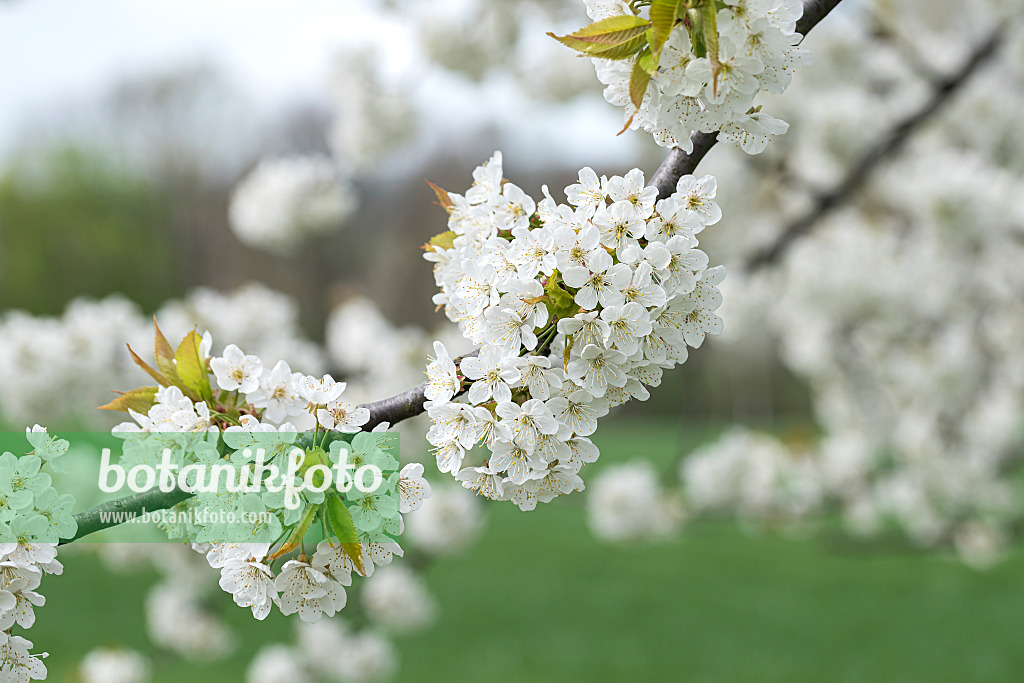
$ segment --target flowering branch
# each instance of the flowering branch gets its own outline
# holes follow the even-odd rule
[[[168,508],[187,499],[191,495],[183,491],[176,490],[168,493],[157,491],[138,494],[106,503],[76,515],[78,531],[72,540],[76,540],[102,529],[115,526],[131,516]],[[687,154],[674,148],[652,178],[651,186],[657,188],[659,197],[668,197],[673,193],[680,178],[693,172],[700,161],[718,140],[718,132],[712,133],[694,133],[692,151]],[[368,431],[385,422],[394,424],[423,413],[425,409],[427,383],[424,382],[409,390],[388,398],[361,406],[369,412],[369,418],[361,428]],[[806,0],[802,17],[796,24],[796,31],[804,36],[841,1],[839,0]]]
[[[880,164],[900,151],[911,135],[940,109],[963,84],[996,52],[1004,37],[1004,26],[995,27],[986,39],[980,42],[957,72],[937,80],[932,96],[917,110],[896,125],[870,149],[859,160],[836,186],[817,195],[810,210],[783,229],[773,242],[751,256],[745,264],[748,271],[754,272],[777,261],[795,241],[809,232],[824,216],[840,206],[860,188]]]
[[[712,132],[696,132],[691,135],[692,150],[688,153],[684,152],[678,147],[673,149],[659,167],[652,178],[650,185],[658,189],[659,198],[665,198],[675,190],[679,177],[693,173],[700,162],[718,141],[719,131]],[[805,0],[803,14],[796,24],[796,31],[804,36],[838,5],[841,0]]]

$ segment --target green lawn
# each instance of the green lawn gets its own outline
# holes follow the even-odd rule
[[[977,573],[944,556],[919,554],[899,549],[873,552],[769,536],[751,537],[729,522],[708,522],[692,525],[673,542],[648,546],[604,545],[590,536],[582,506],[566,501],[524,515],[506,505],[490,506],[487,533],[465,554],[444,559],[429,569],[429,583],[442,608],[439,620],[430,630],[398,641],[402,662],[400,681],[501,681],[814,681],[1018,681],[1024,671],[1024,648],[1018,647],[1024,614],[1024,553],[1017,553],[990,572]],[[146,650],[142,609],[146,578],[105,575],[92,557],[69,557],[64,577],[48,577],[42,587],[48,600],[30,634],[39,648],[50,650],[51,681],[71,680],[74,664],[91,646],[120,643]],[[289,621],[277,615],[259,625],[224,596],[223,606],[245,639],[237,658],[210,665],[194,665],[157,653],[158,681],[242,681],[246,659],[260,644],[288,637]],[[683,432],[664,424],[626,426],[621,420],[602,428],[603,459],[619,461],[644,454],[664,464],[707,434],[693,429]]]

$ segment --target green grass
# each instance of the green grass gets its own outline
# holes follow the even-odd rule
[[[402,681],[623,681],[887,681],[1017,681],[1024,670],[1024,650],[1018,646],[1024,611],[1024,553],[1016,553],[990,572],[977,573],[942,555],[893,550],[882,552],[769,536],[750,536],[729,522],[708,522],[692,525],[674,541],[655,545],[606,545],[594,540],[587,528],[584,508],[567,501],[524,515],[506,505],[490,506],[486,534],[468,552],[441,560],[428,570],[429,583],[442,608],[438,622],[428,631],[398,640]],[[49,599],[30,634],[39,648],[50,650],[51,681],[69,680],[76,661],[94,645],[120,643],[147,650],[141,606],[148,577],[106,575],[90,556],[68,557],[65,576],[47,578],[42,588]],[[222,605],[244,641],[237,657],[217,664],[192,664],[158,653],[158,681],[242,681],[246,660],[261,644],[288,638],[289,620],[277,617],[258,625],[225,597]],[[679,431],[667,425],[617,424],[604,428],[600,440],[606,461],[645,455],[665,465],[713,429]]]

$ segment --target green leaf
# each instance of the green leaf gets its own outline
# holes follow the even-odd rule
[[[547,34],[563,44],[588,56],[610,59],[624,59],[640,50],[648,42],[645,34],[651,23],[637,16],[624,15],[608,18],[591,24],[567,36],[558,36],[552,33]]]
[[[646,51],[637,56],[633,63],[629,85],[630,99],[635,108],[639,109],[651,79],[651,75],[642,65],[643,58],[645,54],[650,58],[650,53]]]
[[[350,513],[342,500],[340,494],[333,493],[328,496],[325,506],[328,522],[336,537],[342,544],[349,543],[359,543],[359,536]]]
[[[626,15],[618,15],[594,22],[564,37],[552,36],[570,47],[574,46],[564,41],[569,38],[574,45],[581,42],[608,45],[617,45],[644,33],[650,26],[650,22],[638,16]]]
[[[434,236],[422,247],[426,251],[434,251],[438,249],[452,249],[454,245],[454,240],[458,235],[454,232],[449,230]]]
[[[337,493],[330,494],[325,503],[328,524],[340,543],[355,565],[360,574],[365,575],[365,568],[363,563],[362,548],[357,531],[350,513]]]
[[[644,48],[647,44],[647,39],[646,35],[640,35],[630,41],[598,51],[587,52],[589,57],[613,60],[624,60],[631,57]]]
[[[300,546],[303,539],[311,527],[318,511],[320,505],[311,505],[304,513],[302,517],[289,536],[283,545],[269,557],[271,561],[291,552]]]
[[[679,0],[652,0],[650,8],[650,15],[651,25],[649,43],[653,57],[653,62],[656,67],[660,58],[660,53],[679,17]]]
[[[718,48],[717,14],[718,9],[716,4],[710,0],[705,0],[702,6],[704,44],[706,49],[706,53],[711,65],[712,77],[712,92],[717,95],[717,80],[722,67],[719,61]]]
[[[206,401],[212,400],[212,394],[208,371],[200,351],[201,338],[194,329],[188,333],[179,345],[175,354],[177,373],[181,380],[185,393],[191,393]]]
[[[706,57],[707,52],[704,39],[703,26],[703,14],[699,8],[693,8],[688,11],[687,15],[689,19],[689,34],[692,47],[694,54],[699,58]]]
[[[145,416],[156,402],[155,395],[158,389],[157,387],[142,387],[126,392],[120,392],[120,395],[107,404],[98,408],[101,410],[105,410],[125,412],[132,410]]]
[[[561,280],[559,272],[556,270],[548,280],[545,286],[545,291],[547,295],[548,299],[546,303],[549,313],[552,318],[564,318],[571,317],[580,310],[579,305],[575,303],[573,294],[568,291],[561,286]]]

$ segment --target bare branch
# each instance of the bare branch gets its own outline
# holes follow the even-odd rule
[[[718,131],[711,133],[696,132],[691,135],[692,151],[687,154],[678,148],[673,148],[652,177],[650,185],[658,189],[659,198],[665,198],[675,192],[679,178],[694,172],[698,164],[717,142],[718,138]]]
[[[903,146],[909,137],[937,112],[951,97],[997,50],[1004,36],[1004,30],[1001,26],[994,29],[975,49],[957,72],[937,82],[932,96],[916,111],[901,121],[867,151],[849,171],[842,181],[829,190],[818,194],[809,210],[786,227],[771,244],[757,252],[747,260],[745,266],[747,271],[754,272],[777,261],[795,241],[810,231],[824,216],[844,203],[860,188],[880,164],[897,153]]]
[[[426,381],[411,389],[383,400],[361,406],[368,408],[370,412],[370,420],[363,426],[363,430],[371,430],[383,421],[393,424],[418,415],[424,411]]]

